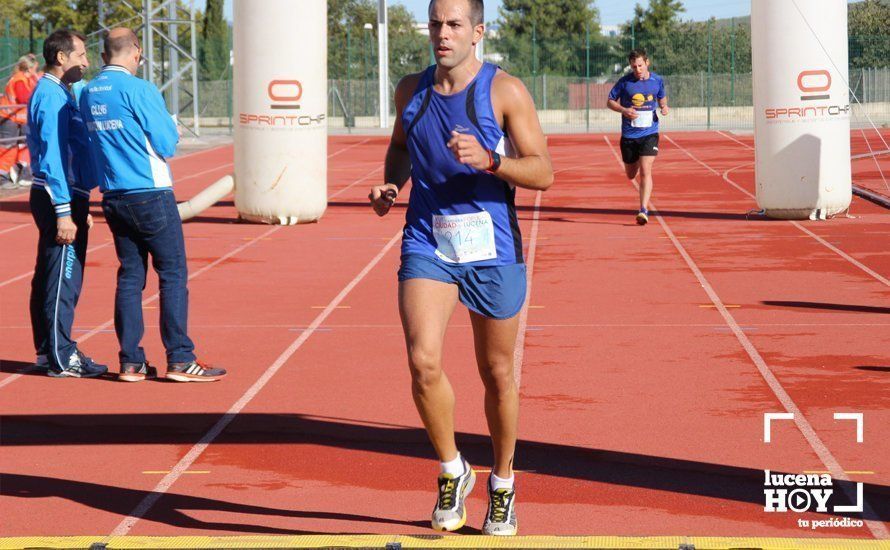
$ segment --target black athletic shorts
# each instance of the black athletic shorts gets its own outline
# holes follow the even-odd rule
[[[633,164],[637,162],[641,156],[657,156],[658,152],[659,134],[655,133],[639,138],[628,138],[622,137],[620,141],[620,146],[623,162],[626,164]]]

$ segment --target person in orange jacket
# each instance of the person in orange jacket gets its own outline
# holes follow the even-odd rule
[[[35,59],[26,55],[21,57],[16,66],[16,70],[9,80],[0,99],[0,184],[4,188],[30,185],[30,160],[26,142],[23,138],[27,132],[27,111],[26,106],[34,89],[37,64]]]

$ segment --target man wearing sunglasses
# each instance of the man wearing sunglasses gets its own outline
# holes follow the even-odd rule
[[[141,343],[144,332],[142,293],[145,286],[149,254],[160,283],[161,337],[166,350],[167,368],[166,379],[180,382],[206,382],[219,380],[226,374],[226,370],[209,368],[196,361],[193,343],[187,333],[188,299],[186,258],[182,226],[172,188],[172,177],[166,159],[174,155],[179,136],[175,122],[167,111],[162,95],[154,85],[135,76],[142,61],[142,49],[134,32],[127,28],[114,28],[105,37],[103,54],[104,68],[82,93],[80,105],[91,139],[90,148],[103,197],[103,211],[112,233],[120,265],[115,298],[115,327],[121,349],[119,353],[121,381],[136,382],[157,376],[156,369],[148,365]]]

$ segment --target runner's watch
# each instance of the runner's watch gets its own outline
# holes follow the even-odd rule
[[[501,163],[501,158],[500,154],[492,150],[488,151],[490,162],[489,169],[486,169],[486,172],[493,174],[497,172],[500,167]]]

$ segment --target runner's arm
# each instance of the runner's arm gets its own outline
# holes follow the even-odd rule
[[[407,144],[407,136],[401,120],[403,112],[418,82],[418,75],[409,75],[401,80],[398,84],[394,96],[394,100],[396,108],[396,116],[390,144],[387,151],[384,170],[384,179],[385,183],[394,185],[400,190],[410,177],[411,165]]]
[[[612,110],[621,114],[625,117],[630,119],[634,119],[639,116],[634,108],[626,108],[622,106],[618,101],[611,99],[607,100],[607,107]]]
[[[501,72],[494,80],[492,86],[492,96],[503,115],[505,132],[511,141],[518,158],[502,157],[500,166],[496,172],[498,177],[516,186],[534,190],[546,190],[552,185],[554,178],[551,160],[544,135],[531,97],[521,80]]]
[[[395,121],[390,143],[386,154],[384,168],[384,183],[373,187],[369,195],[372,206],[379,216],[385,215],[394,203],[401,189],[410,178],[411,170],[411,163],[407,145],[407,137],[401,121],[402,114],[419,80],[419,74],[405,76],[397,85],[394,98],[396,109]]]
[[[621,96],[624,91],[624,79],[618,80],[610,91],[607,102],[607,108],[619,113],[624,117],[632,120],[638,117],[636,110],[632,107],[627,108],[621,105],[620,100]]]
[[[665,90],[663,81],[660,81],[659,91],[657,97],[659,106],[661,110],[661,115],[667,115],[669,111],[668,101]]]

